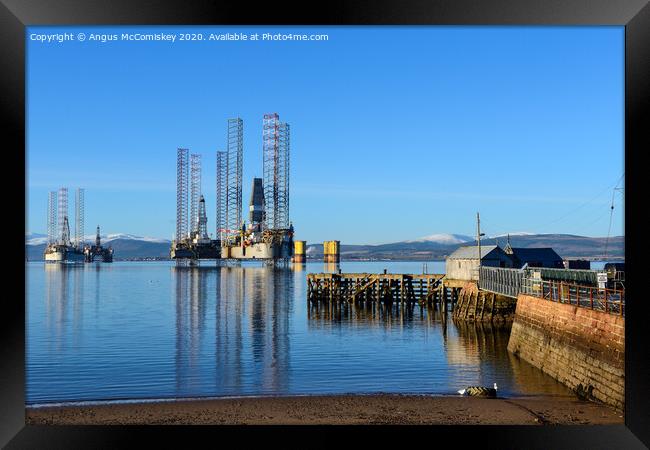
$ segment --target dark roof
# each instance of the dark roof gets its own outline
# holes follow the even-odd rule
[[[562,261],[562,258],[551,248],[512,248],[513,256],[523,262],[530,261]]]
[[[449,255],[448,259],[478,259],[478,246],[464,246],[460,247],[450,255]],[[481,259],[484,259],[485,257],[496,249],[498,249],[496,253],[501,253],[507,257],[501,248],[496,245],[481,245]]]

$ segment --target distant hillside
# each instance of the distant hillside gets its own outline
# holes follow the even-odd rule
[[[601,258],[605,256],[606,238],[593,238],[581,236],[561,234],[543,234],[541,235],[511,236],[511,245],[514,247],[552,247],[562,258],[573,258],[577,257],[590,258]],[[610,237],[607,246],[607,253],[608,257],[624,257],[624,236],[617,236],[615,237]],[[505,246],[506,242],[506,238],[498,238],[497,240],[493,239],[481,240],[489,244],[494,244],[498,242],[500,246]]]
[[[382,259],[405,260],[442,260],[462,245],[475,245],[470,236],[454,235],[432,235],[418,240],[376,245],[341,245],[341,260],[371,260]],[[517,235],[511,235],[511,246],[516,247],[552,247],[562,258],[577,258],[600,259],[605,256],[605,246],[606,238],[594,238],[562,234],[543,234],[539,235],[522,233]],[[128,259],[169,258],[170,243],[168,240],[134,236],[125,234],[108,235],[101,244],[113,246],[115,260]],[[42,260],[45,243],[41,236],[31,234],[26,246],[28,260]],[[609,239],[607,254],[609,259],[624,258],[624,237],[618,236]],[[308,259],[323,259],[323,244],[308,244],[307,253]],[[482,239],[482,244],[489,245],[497,243],[504,248],[506,244],[506,237]],[[470,242],[462,242],[466,238]]]
[[[341,245],[341,260],[387,259],[412,260],[439,260],[444,259],[459,247],[465,245],[475,245],[475,241],[460,243],[448,244],[419,240],[377,245]],[[559,234],[544,234],[540,235],[528,234],[511,236],[510,242],[513,247],[552,247],[562,258],[580,258],[599,259],[605,257],[605,246],[606,238],[594,238],[579,236]],[[624,258],[624,237],[618,236],[609,238],[607,252],[608,258]],[[307,254],[309,258],[322,258],[323,252],[322,244],[308,245]],[[507,241],[505,237],[481,239],[482,245],[493,245],[498,243],[501,247],[505,246]]]
[[[111,246],[114,250],[114,260],[148,258],[169,258],[170,245],[170,241],[153,242],[149,240],[144,240],[120,238],[102,242],[102,245]],[[30,261],[37,260],[43,260],[43,255],[45,244],[30,245],[26,245],[27,251],[27,257]]]

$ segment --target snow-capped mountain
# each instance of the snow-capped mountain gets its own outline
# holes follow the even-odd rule
[[[414,240],[404,241],[407,243],[425,242],[429,242],[448,245],[452,244],[456,244],[473,241],[475,239],[471,236],[456,234],[446,234],[443,233],[439,234],[434,234],[427,236]]]
[[[506,237],[509,235],[512,237],[513,236],[531,236],[536,235],[536,233],[526,232],[521,231],[523,232],[513,232],[494,235],[489,236],[489,238],[493,238]]]
[[[462,245],[473,245],[475,239],[471,236],[456,234],[434,234],[415,240],[376,245],[351,245],[341,242],[341,256],[347,260],[364,259],[425,260],[443,259]],[[514,232],[510,234],[512,246],[528,248],[537,247],[551,247],[563,257],[587,257],[592,258],[602,256],[607,245],[609,257],[622,257],[624,253],[624,237],[596,238],[562,234],[535,234],[527,232]],[[135,258],[169,258],[170,240],[161,238],[145,237],[124,233],[102,234],[102,244],[114,248],[116,260]],[[29,261],[41,260],[48,236],[38,233],[26,233],[26,250]],[[317,241],[308,245],[306,252],[311,258],[322,258],[323,244]],[[505,245],[505,234],[500,236],[485,237],[480,241],[485,245]],[[87,235],[84,240],[91,245],[94,241],[95,235]]]
[[[417,240],[375,245],[347,245],[341,242],[341,257],[346,260],[379,260],[383,259],[402,260],[443,260],[461,246],[474,245],[475,241],[472,236],[452,234],[435,234]],[[609,258],[620,258],[624,256],[624,236],[611,237],[607,239],[603,237],[590,237],[562,234],[537,234],[526,232],[514,232],[509,234],[511,243],[514,247],[530,248],[551,247],[562,257],[575,258],[598,258],[603,256],[606,244]],[[480,242],[485,245],[496,245],[505,246],[507,233],[499,237],[483,237]],[[322,257],[323,249],[322,244],[315,243],[308,246],[307,254],[311,257],[317,259]]]
[[[170,243],[171,241],[167,239],[133,235],[129,234],[121,233],[116,233],[114,234],[100,235],[102,242],[108,242],[119,239],[134,240],[147,242],[160,243]],[[85,237],[85,239],[89,239],[94,240],[96,235],[92,235],[91,237]]]
[[[114,256],[117,260],[121,259],[140,258],[162,258],[169,257],[170,244],[170,240],[166,239],[122,233],[109,233],[107,234],[100,234],[102,245],[112,247],[114,251]],[[45,246],[47,243],[47,235],[36,233],[26,233],[26,248],[28,259],[34,261],[42,259]],[[86,244],[94,244],[95,238],[95,234],[88,234],[83,237]]]
[[[36,233],[26,232],[25,237],[27,246],[28,245],[35,245],[46,244],[47,242],[47,235],[39,233]]]
[[[118,239],[148,242],[155,243],[170,243],[171,241],[167,239],[135,235],[123,233],[115,233],[113,234],[100,234],[100,236],[102,243],[109,243]],[[26,245],[39,245],[47,243],[47,235],[39,233],[26,232]],[[90,243],[94,242],[96,235],[94,234],[89,234],[84,236],[84,241]]]

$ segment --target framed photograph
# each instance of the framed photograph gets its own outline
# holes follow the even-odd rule
[[[647,135],[650,8],[646,2],[420,2],[329,5],[318,18],[290,8],[227,6],[209,2],[141,4],[61,1],[55,2],[2,0],[3,112],[10,139],[5,168],[24,166],[24,176],[11,181],[24,190],[24,266],[16,271],[24,286],[24,304],[15,294],[6,297],[0,442],[8,448],[122,447],[135,436],[148,438],[153,429],[168,446],[173,435],[181,445],[199,436],[186,428],[153,425],[203,425],[200,434],[246,433],[245,424],[263,432],[347,430],[383,430],[449,437],[496,448],[642,448],[650,444],[647,397],[646,303],[638,298],[640,221],[627,216],[637,201]]]

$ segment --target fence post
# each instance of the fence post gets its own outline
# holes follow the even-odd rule
[[[610,312],[608,311],[609,307],[608,309],[608,303],[607,290],[606,288],[604,289],[605,293],[605,312]]]
[[[590,287],[589,289],[590,297],[590,307],[593,311],[593,288]]]

